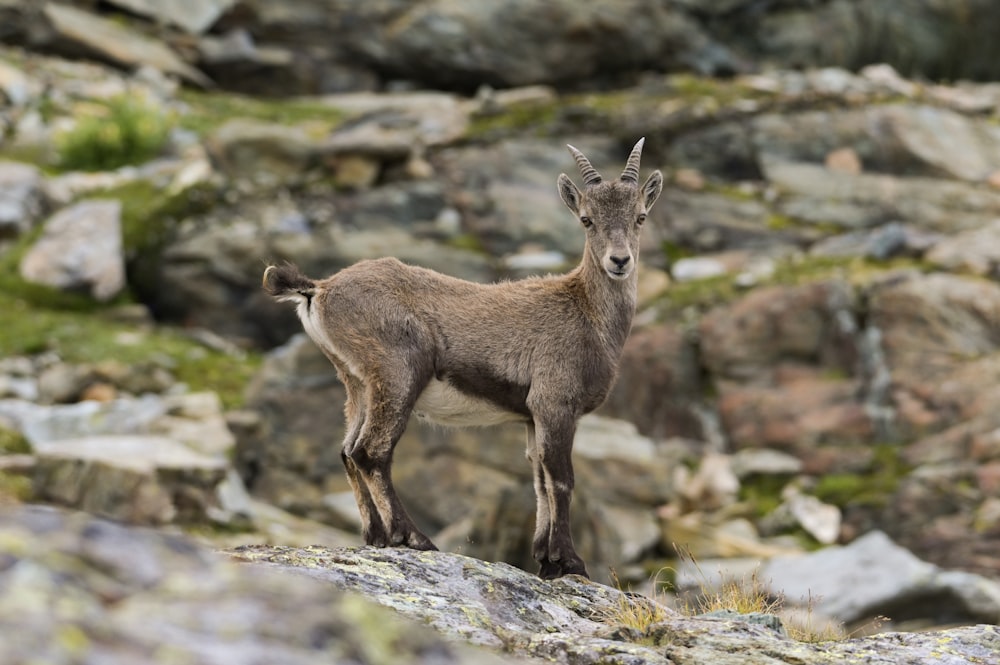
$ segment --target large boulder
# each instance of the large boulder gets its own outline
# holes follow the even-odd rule
[[[900,622],[920,619],[939,624],[945,622],[996,623],[1000,617],[1000,584],[987,578],[956,571],[947,571],[919,559],[894,543],[882,532],[874,531],[845,546],[829,548],[800,557],[777,557],[767,562],[759,573],[771,593],[785,597],[789,602],[805,606],[811,598],[817,613],[848,623],[883,615]]]
[[[501,663],[501,659],[486,651],[450,642],[431,631],[354,594],[346,594],[329,585],[259,566],[236,565],[186,537],[132,528],[81,513],[69,513],[41,506],[6,506],[0,518],[0,553],[6,564],[0,572],[0,622],[10,639],[0,640],[0,660],[11,665],[39,662],[70,662],[92,665],[110,662],[171,662],[247,664],[265,662],[305,665],[339,662],[379,665],[397,660],[416,663]]]
[[[44,406],[18,400],[0,400],[0,421],[23,437],[31,453],[32,495],[38,500],[83,509],[96,514],[138,524],[162,524],[177,522],[245,526],[251,515],[240,478],[232,469],[226,457],[234,442],[221,414],[220,402],[214,394],[189,394],[165,397],[146,395],[141,398],[122,398],[108,402],[87,401],[69,405]]]
[[[122,242],[121,203],[115,200],[88,200],[73,205],[60,211],[45,222],[43,234],[24,256],[20,264],[20,274],[25,280],[68,291],[84,292],[101,301],[110,300],[125,287],[125,268]]]
[[[431,626],[447,636],[523,656],[556,660],[574,665],[599,662],[622,664],[712,663],[749,665],[794,662],[806,665],[849,662],[854,659],[879,665],[903,662],[929,664],[949,657],[958,662],[988,662],[1000,647],[1000,637],[994,625],[983,625],[926,633],[894,633],[833,642],[805,643],[789,639],[775,629],[781,622],[729,612],[720,617],[692,617],[681,615],[645,597],[616,590],[573,576],[545,583],[513,567],[440,552],[418,553],[401,549],[348,549],[249,547],[231,551],[235,558],[280,569],[289,575],[306,575],[312,584],[326,584],[362,593],[412,619]]]

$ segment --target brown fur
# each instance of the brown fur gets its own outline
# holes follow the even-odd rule
[[[569,533],[569,508],[574,481],[570,454],[578,418],[600,406],[610,389],[635,308],[640,225],[661,191],[662,175],[655,171],[640,188],[637,179],[642,140],[634,148],[621,179],[604,182],[582,154],[569,147],[589,182],[581,192],[564,173],[558,179],[559,194],[587,231],[582,263],[568,274],[485,285],[464,281],[390,258],[362,261],[325,279],[312,281],[291,265],[268,267],[263,287],[276,298],[295,301],[307,333],[333,362],[347,389],[347,432],[341,454],[361,512],[365,542],[372,545],[434,549],[432,542],[416,528],[400,502],[391,482],[391,455],[412,411],[444,424],[476,424],[515,420],[527,423],[527,455],[532,464],[538,503],[533,551],[543,578],[587,572]]]

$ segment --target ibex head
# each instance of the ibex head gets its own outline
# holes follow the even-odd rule
[[[584,184],[582,192],[565,173],[558,177],[559,194],[565,204],[579,218],[587,232],[587,250],[610,278],[618,280],[630,277],[633,273],[638,256],[640,228],[653,204],[661,193],[663,177],[659,170],[653,172],[640,188],[639,183],[639,166],[644,139],[640,139],[633,148],[621,176],[617,180],[605,181],[584,155],[572,146],[567,146],[579,166]]]

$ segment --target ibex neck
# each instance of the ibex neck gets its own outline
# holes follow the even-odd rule
[[[621,280],[614,280],[598,265],[587,256],[581,264],[571,275],[580,281],[581,287],[596,328],[616,356],[620,352],[629,333],[636,306],[637,282],[637,270],[633,270],[628,278]]]

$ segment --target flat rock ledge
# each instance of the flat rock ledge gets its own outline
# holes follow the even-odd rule
[[[219,665],[353,663],[534,663],[709,664],[914,663],[997,665],[1000,652],[1000,632],[996,626],[971,626],[932,633],[892,634],[818,645],[795,642],[766,627],[740,620],[683,617],[665,609],[667,618],[642,632],[616,625],[613,617],[623,598],[617,590],[573,576],[548,583],[506,564],[490,563],[455,554],[394,549],[244,546],[220,554],[179,533],[123,525],[87,515],[44,506],[10,505],[0,507],[0,632],[18,638],[0,640],[0,662],[13,665],[32,663],[182,663]]]
[[[615,623],[624,597],[618,590],[573,575],[550,582],[503,563],[492,563],[445,552],[418,552],[402,549],[247,546],[229,551],[236,560],[268,564],[279,569],[311,577],[341,589],[358,593],[421,623],[428,624],[446,636],[515,655],[577,665],[605,664],[740,665],[835,663],[900,664],[1000,664],[1000,630],[997,626],[981,625],[927,633],[889,633],[858,639],[816,644],[796,642],[767,627],[746,621],[684,616],[662,607],[669,618],[642,632]]]

